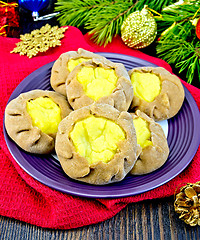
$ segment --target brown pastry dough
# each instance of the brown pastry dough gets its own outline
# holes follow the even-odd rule
[[[93,59],[90,61],[81,63],[70,73],[66,81],[67,97],[69,102],[73,109],[77,109],[82,107],[87,106],[95,102],[100,103],[105,103],[110,105],[114,107],[120,111],[127,111],[130,106],[133,96],[133,88],[131,83],[130,78],[123,64],[117,63],[107,62],[103,62],[98,59]],[[94,69],[99,67],[105,69],[114,71],[117,79],[116,83],[113,90],[107,96],[103,96],[96,100],[95,100],[90,97],[86,95],[83,85],[77,80],[79,72],[85,67],[92,68]],[[93,92],[98,93],[103,90],[95,85],[95,88]],[[107,88],[107,83],[103,87]]]
[[[18,97],[9,102],[6,108],[5,113],[5,125],[8,135],[23,149],[28,152],[40,154],[48,154],[54,150],[56,133],[49,134],[43,133],[37,126],[33,126],[32,119],[27,110],[27,102],[30,100],[36,99],[40,97],[45,97],[49,98],[60,107],[61,115],[61,120],[65,117],[72,111],[65,97],[58,93],[50,91],[37,90],[33,90],[28,92],[20,94]]]
[[[62,167],[65,173],[70,177],[74,179],[92,184],[101,185],[119,181],[123,179],[126,175],[132,168],[136,160],[136,153],[137,149],[136,136],[135,130],[133,126],[133,122],[132,117],[128,112],[120,112],[116,109],[109,105],[105,104],[99,104],[95,103],[91,105],[81,108],[70,113],[66,118],[62,120],[59,126],[56,138],[56,142],[55,149],[58,157],[60,161]],[[117,147],[118,147],[117,151],[111,159],[106,163],[102,161],[94,162],[90,164],[86,157],[81,156],[76,150],[75,146],[72,140],[69,136],[75,125],[79,120],[86,119],[91,116],[102,117],[111,120],[115,123],[122,128],[125,133],[125,139],[118,142]]]
[[[52,87],[55,91],[60,93],[66,96],[66,90],[65,83],[68,76],[70,72],[68,69],[68,63],[71,59],[75,60],[77,59],[84,58],[90,60],[95,58],[102,59],[102,61],[110,62],[106,58],[97,54],[95,54],[89,51],[80,48],[76,51],[71,51],[61,54],[60,56],[55,62],[52,68],[50,80],[50,83]]]
[[[169,149],[166,137],[165,136],[164,132],[161,126],[152,119],[150,118],[144,113],[137,110],[136,113],[131,113],[133,119],[140,117],[145,120],[148,124],[151,135],[150,140],[152,143],[152,145],[149,145],[143,148],[140,146],[138,147],[138,151],[137,153],[139,156],[133,168],[130,173],[133,175],[140,175],[149,173],[161,167],[166,161],[168,157],[169,153]]]
[[[161,67],[142,67],[140,68],[135,68],[129,71],[129,75],[131,78],[131,76],[134,72],[147,73],[152,73],[159,77],[161,84],[161,90],[160,92],[155,98],[152,102],[148,102],[134,95],[131,107],[133,109],[136,111],[138,109],[143,112],[144,112],[149,116],[155,120],[161,120],[168,119],[176,115],[180,109],[183,103],[184,99],[184,89],[180,80],[178,77],[172,74],[165,69]]]

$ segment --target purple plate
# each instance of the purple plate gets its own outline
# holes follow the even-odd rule
[[[31,176],[47,186],[66,193],[83,197],[102,198],[108,198],[125,197],[142,193],[160,186],[169,181],[176,176],[186,168],[193,158],[198,148],[200,141],[200,116],[198,108],[192,96],[185,87],[185,98],[183,106],[177,115],[168,121],[168,135],[167,139],[169,144],[170,152],[167,162],[159,169],[149,174],[141,176],[126,176],[124,180],[120,182],[102,186],[91,185],[70,179],[63,171],[58,160],[51,155],[36,155],[27,153],[17,146],[8,136],[4,126],[4,134],[7,145],[13,157],[20,166]],[[23,80],[14,91],[10,97],[9,101],[15,98],[20,94],[35,89],[52,90],[49,82],[53,61],[36,70]],[[123,63],[127,70],[129,70],[135,67],[148,66],[156,66],[156,65],[147,61],[134,57],[126,55],[113,53],[99,53],[114,62],[118,62]]]

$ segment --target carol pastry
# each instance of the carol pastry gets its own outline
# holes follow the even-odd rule
[[[60,93],[66,96],[66,90],[65,83],[67,78],[69,74],[76,66],[82,62],[91,60],[92,59],[96,58],[101,59],[104,61],[109,61],[104,57],[86,50],[79,48],[78,51],[69,51],[60,55],[60,56],[55,62],[52,68],[50,80],[50,83],[52,87],[55,91]]]
[[[134,94],[132,103],[131,108],[135,111],[139,109],[140,111],[144,112],[149,116],[155,120],[161,120],[168,119],[176,115],[180,109],[183,103],[184,99],[184,90],[181,82],[178,77],[172,74],[165,69],[161,67],[143,67],[139,68],[135,68],[129,71],[130,78],[133,85]]]
[[[87,106],[95,102],[100,103],[105,103],[110,105],[114,107],[120,111],[127,111],[130,106],[133,96],[133,88],[128,74],[125,68],[122,64],[109,62],[104,62],[98,59],[94,59],[87,62],[83,62],[78,65],[69,75],[66,81],[66,85],[67,95],[68,100],[73,109],[77,109],[82,107]]]
[[[65,117],[72,111],[65,97],[58,93],[50,91],[37,90],[33,90],[28,92],[20,94],[18,97],[9,102],[6,108],[5,113],[5,125],[8,135],[23,149],[28,152],[40,154],[47,154],[53,151],[55,146],[55,138],[60,121]]]
[[[133,117],[133,121],[136,132],[137,140],[138,145],[139,145],[137,154],[139,155],[137,160],[130,173],[133,175],[137,175],[146,174],[151,172],[154,171],[162,166],[166,161],[168,157],[169,153],[169,149],[166,137],[163,130],[161,126],[152,119],[150,118],[144,113],[137,110],[136,113],[131,113],[132,117]]]
[[[133,126],[133,121],[131,115],[127,112],[121,112],[109,105],[105,104],[99,104],[96,103],[79,109],[72,112],[60,122],[58,129],[55,148],[58,158],[65,173],[71,178],[92,184],[101,185],[119,181],[123,179],[132,168],[135,163],[136,159],[137,146],[135,130]]]

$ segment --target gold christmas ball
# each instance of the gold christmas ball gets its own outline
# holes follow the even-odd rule
[[[151,13],[147,10],[147,6],[143,6],[145,7],[140,11],[136,11],[129,15],[124,21],[121,28],[121,37],[124,43],[130,47],[132,47],[136,49],[143,48],[151,44],[154,40],[156,36],[157,32],[157,25],[155,20]]]

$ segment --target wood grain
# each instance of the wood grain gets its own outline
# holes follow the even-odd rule
[[[6,217],[0,216],[0,240],[25,240],[23,239],[32,240],[104,240],[111,239],[118,240],[122,239],[127,240],[127,239],[142,240],[185,240],[200,240],[200,226],[192,227],[189,226],[179,219],[177,214],[174,212],[173,203],[173,198],[167,198],[163,199],[153,200],[130,204],[115,216],[108,220],[97,224],[69,230],[56,230],[43,228]]]

